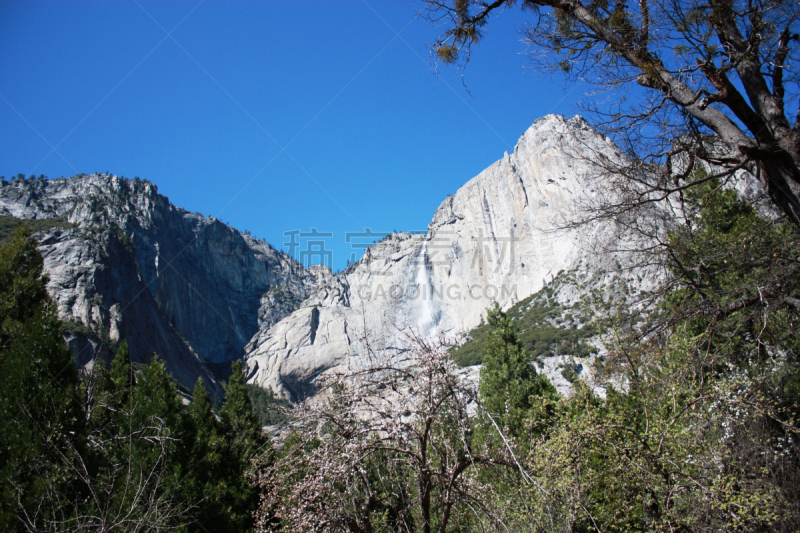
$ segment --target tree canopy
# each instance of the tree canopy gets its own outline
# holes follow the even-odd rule
[[[132,365],[126,342],[121,340],[109,370],[101,359],[90,369],[78,370],[62,335],[63,326],[47,293],[43,261],[25,224],[0,249],[0,468],[0,531],[247,531],[254,527],[252,513],[258,508],[258,494],[246,475],[256,451],[269,456],[270,441],[263,436],[246,391],[241,365],[235,367],[219,422],[202,381],[198,381],[190,408],[184,407],[174,382],[157,356],[147,366]]]
[[[80,448],[79,436],[83,428],[83,418],[78,399],[74,393],[78,378],[71,354],[61,338],[61,324],[45,289],[46,277],[42,276],[43,261],[24,224],[0,250],[0,374],[2,381],[0,388],[0,474],[2,481],[0,496],[0,530],[16,531],[23,522],[30,523],[40,518],[50,520],[58,516],[62,510],[55,502],[43,508],[38,504],[42,500],[50,500],[54,491],[78,493],[74,479],[62,475],[64,461],[72,451]],[[29,510],[22,519],[19,514],[20,507]]]
[[[512,436],[524,441],[524,427],[533,423],[530,419],[536,406],[540,406],[543,400],[555,401],[557,395],[556,390],[550,383],[546,376],[537,375],[531,360],[516,333],[510,318],[503,312],[495,301],[495,306],[487,311],[487,321],[489,329],[485,344],[485,353],[481,367],[479,391],[483,409],[487,417],[492,417],[497,425]],[[490,435],[496,431],[490,427],[486,429]]]
[[[719,168],[718,178],[745,169],[760,177],[773,201],[790,220],[800,225],[800,122],[798,118],[798,57],[800,6],[795,0],[641,0],[637,2],[597,0],[426,0],[426,17],[446,27],[434,47],[438,57],[445,62],[466,64],[473,46],[483,37],[492,16],[518,4],[532,16],[523,36],[533,48],[535,67],[556,70],[618,92],[611,106],[602,109],[591,102],[586,107],[601,118],[601,126],[634,155],[636,168],[626,171],[632,176],[643,170],[664,178],[647,184],[664,193],[677,192],[693,182],[697,159]],[[643,88],[643,98],[630,98],[632,85]]]

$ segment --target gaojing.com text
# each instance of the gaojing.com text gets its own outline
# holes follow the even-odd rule
[[[357,288],[356,292],[360,299],[364,301],[391,300],[403,301],[424,300],[455,300],[459,301],[470,300],[505,300],[513,295],[516,291],[516,285],[511,286],[503,284],[499,286],[491,284],[484,285],[478,284],[466,286],[459,284],[441,284],[437,286],[413,284],[407,285],[393,284],[389,286],[379,284],[375,285],[361,285]]]

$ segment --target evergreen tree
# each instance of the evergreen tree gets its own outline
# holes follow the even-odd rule
[[[152,489],[170,495],[179,482],[180,477],[186,473],[183,467],[186,460],[186,447],[190,434],[185,411],[178,396],[174,381],[168,374],[164,363],[155,356],[142,374],[133,390],[132,409],[129,415],[131,435],[137,440],[136,452],[133,458],[134,463],[140,463],[138,470],[142,472],[159,472],[161,487]]]
[[[78,379],[72,357],[61,336],[61,327],[55,309],[45,290],[47,278],[42,275],[43,261],[24,224],[17,231],[14,237],[0,249],[0,412],[0,475],[2,482],[0,497],[0,531],[34,529],[44,521],[68,512],[63,494],[78,495],[74,480],[65,470],[63,462],[83,436],[82,416],[76,390]]]
[[[538,376],[532,365],[530,359],[517,335],[510,318],[495,304],[493,308],[488,309],[487,319],[489,328],[485,344],[486,351],[481,368],[479,393],[486,417],[491,417],[500,429],[515,437],[521,437],[525,432],[526,420],[533,417],[538,418],[545,414],[541,409],[548,410],[549,400],[555,400],[557,393],[546,376]],[[482,433],[493,433],[491,420],[484,420]],[[534,421],[528,421],[528,427],[532,427]]]
[[[232,450],[246,462],[250,459],[261,446],[266,442],[262,435],[262,428],[253,411],[252,404],[245,382],[243,363],[235,360],[232,365],[232,373],[225,388],[225,400],[220,410],[220,415],[226,431],[230,435]]]
[[[193,399],[188,409],[189,415],[194,425],[198,430],[206,428],[216,427],[218,423],[212,409],[212,405],[210,397],[202,378],[198,378],[193,391]]]
[[[151,419],[159,419],[161,423],[173,433],[172,437],[178,437],[182,424],[183,409],[174,382],[167,372],[164,362],[157,357],[153,357],[150,363],[144,370],[133,391],[133,397],[135,405],[133,416],[137,427],[147,427]]]
[[[119,344],[109,370],[103,363],[94,365],[91,375],[85,376],[83,386],[84,392],[89,395],[83,400],[87,410],[87,417],[91,422],[93,431],[113,431],[105,426],[129,426],[129,416],[132,411],[132,396],[135,385],[135,373],[131,364],[127,342],[123,339]],[[93,385],[93,392],[87,389]]]
[[[130,392],[135,384],[135,375],[131,364],[129,348],[128,348],[127,341],[123,340],[119,344],[115,357],[112,361],[110,373],[110,378],[116,391],[125,391]]]
[[[560,404],[556,420],[528,456],[527,470],[532,474],[531,491],[514,506],[526,531],[692,531],[795,532],[800,522],[800,447],[798,443],[800,360],[800,264],[797,260],[800,232],[792,223],[765,217],[718,180],[707,180],[684,194],[682,210],[686,223],[672,231],[658,260],[673,272],[662,295],[661,310],[647,327],[644,339],[636,322],[619,321],[615,335],[603,339],[608,350],[600,378],[608,377],[603,398],[581,385]]]
[[[43,261],[24,226],[0,250],[0,477],[0,531],[115,530],[247,531],[253,527],[252,516],[259,502],[245,475],[252,457],[268,443],[252,410],[241,364],[235,365],[220,422],[214,414],[210,398],[202,380],[195,387],[193,404],[184,410],[173,380],[157,357],[143,371],[134,370],[126,342],[122,340],[109,369],[99,362],[79,380],[72,356],[62,337],[62,326],[45,289],[47,278],[42,275]]]
[[[257,508],[259,500],[257,489],[249,484],[244,474],[252,469],[252,461],[257,453],[264,456],[271,456],[271,444],[268,438],[262,435],[262,428],[253,411],[251,402],[245,382],[243,363],[236,360],[232,365],[232,373],[225,388],[226,398],[220,410],[220,414],[228,445],[226,464],[227,468],[227,493],[228,517],[231,530],[242,531],[253,527],[252,513]]]
[[[230,483],[229,447],[228,441],[220,423],[213,412],[211,400],[202,378],[198,378],[193,391],[193,400],[188,410],[193,433],[191,455],[191,466],[184,484],[184,493],[188,501],[200,502],[194,514],[197,522],[191,529],[199,531],[239,531],[230,518],[231,501],[232,497]]]

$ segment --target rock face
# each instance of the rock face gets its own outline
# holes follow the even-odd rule
[[[222,375],[232,360],[245,356],[249,382],[268,388],[289,399],[298,400],[314,393],[318,376],[348,366],[359,366],[367,357],[400,355],[408,346],[409,334],[429,338],[441,336],[454,343],[478,324],[495,299],[505,309],[540,290],[563,270],[608,271],[618,268],[619,255],[598,253],[613,236],[613,227],[601,224],[557,231],[560,218],[577,204],[607,195],[608,184],[587,161],[597,157],[620,162],[624,154],[578,116],[569,120],[552,115],[537,120],[519,141],[515,149],[445,199],[434,214],[426,235],[392,234],[367,250],[361,260],[336,276],[322,266],[306,269],[267,243],[241,233],[219,221],[175,207],[149,181],[123,179],[107,175],[82,175],[67,179],[0,181],[0,214],[24,218],[64,218],[73,228],[51,229],[37,234],[50,278],[48,287],[70,332],[66,336],[79,364],[90,365],[98,357],[109,358],[112,344],[126,338],[134,361],[147,362],[157,352],[177,379],[190,389],[199,376],[205,379],[213,391],[220,392],[212,374]]]
[[[361,260],[337,276],[327,280],[290,315],[266,329],[262,328],[246,348],[250,381],[295,401],[314,393],[316,377],[346,365],[357,366],[364,356],[385,356],[405,349],[408,332],[426,337],[441,335],[453,339],[479,324],[487,309],[496,299],[504,309],[539,290],[561,270],[568,270],[580,264],[585,268],[610,268],[617,258],[596,252],[610,237],[611,229],[602,225],[555,231],[559,217],[573,208],[580,199],[602,195],[603,182],[585,159],[600,154],[617,162],[624,156],[609,140],[592,129],[580,116],[568,120],[553,114],[536,121],[520,139],[513,154],[507,154],[446,199],[436,211],[425,235],[393,234],[367,250]]]
[[[108,344],[126,339],[134,362],[147,363],[155,352],[162,357],[171,375],[189,389],[198,378],[203,378],[213,394],[220,394],[221,390],[203,362],[169,322],[139,276],[134,258],[112,232],[105,232],[88,239],[77,229],[64,231],[56,229],[36,236],[41,239],[39,248],[44,258],[44,266],[50,277],[47,288],[58,304],[59,315],[68,321],[67,342],[75,356],[76,363],[82,367],[93,365],[98,357],[105,361],[113,357]]]
[[[81,365],[108,354],[108,342],[127,339],[133,360],[147,363],[154,352],[164,358],[171,373],[189,389],[201,375],[219,392],[207,367],[215,365],[222,369],[241,356],[246,343],[259,331],[259,323],[273,323],[288,314],[316,287],[317,277],[265,242],[243,234],[213,218],[207,218],[173,206],[149,181],[128,180],[106,175],[83,175],[67,179],[0,182],[0,214],[24,218],[44,218],[61,217],[78,227],[69,230],[55,229],[37,234],[50,278],[48,289],[58,305],[60,317],[71,324],[68,341]]]

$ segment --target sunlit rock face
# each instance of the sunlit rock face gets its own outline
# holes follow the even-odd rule
[[[61,217],[78,227],[67,230],[54,229],[37,234],[50,278],[47,289],[57,303],[60,317],[113,342],[127,338],[133,360],[147,363],[155,352],[166,361],[169,371],[189,389],[200,376],[213,381],[207,367],[213,364],[222,370],[243,355],[244,346],[259,330],[259,322],[276,322],[293,311],[306,296],[316,288],[317,277],[263,241],[241,233],[217,220],[174,207],[150,182],[94,174],[64,179],[3,182],[0,191],[0,214],[30,219]],[[77,334],[67,338],[79,364],[90,364],[97,356],[108,357],[107,346],[88,335]],[[265,296],[272,295],[268,305],[262,305]]]
[[[360,261],[335,277],[322,281],[319,290],[304,301],[298,310],[255,335],[246,349],[249,381],[296,401],[314,393],[321,374],[345,368],[356,368],[368,357],[390,357],[409,347],[409,334],[430,338],[442,336],[449,342],[478,325],[495,299],[504,309],[537,291],[561,270],[606,268],[620,259],[599,251],[612,231],[602,224],[557,230],[576,205],[601,193],[604,183],[595,166],[587,162],[600,155],[617,162],[624,156],[607,138],[590,128],[580,116],[568,120],[551,114],[535,122],[519,139],[513,154],[507,154],[443,201],[433,216],[426,235],[393,234],[368,249]]]
[[[306,269],[265,242],[243,234],[216,219],[176,208],[150,182],[95,174],[64,179],[0,182],[0,214],[31,219],[62,217],[76,227],[37,233],[50,277],[48,288],[57,304],[60,316],[75,326],[67,339],[81,366],[110,356],[108,346],[126,338],[135,361],[148,362],[154,353],[163,358],[172,374],[189,389],[200,376],[219,391],[210,369],[221,373],[244,354],[250,381],[296,401],[314,393],[323,374],[364,364],[365,358],[399,356],[410,344],[408,335],[454,343],[480,321],[495,300],[505,309],[542,288],[561,270],[609,271],[621,258],[601,250],[613,231],[602,223],[563,230],[556,229],[579,203],[606,193],[609,184],[589,161],[602,157],[612,161],[624,157],[616,147],[579,117],[568,120],[553,115],[537,120],[520,139],[515,149],[445,199],[435,212],[426,235],[392,234],[367,249],[361,260],[336,276],[322,266]]]

